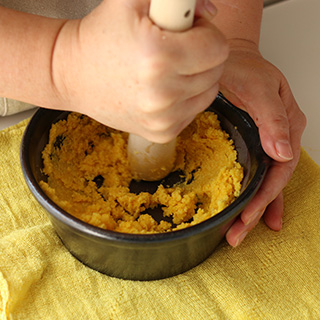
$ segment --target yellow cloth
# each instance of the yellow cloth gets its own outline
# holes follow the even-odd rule
[[[99,273],[83,265],[69,254],[56,235],[46,216],[45,212],[33,197],[24,181],[19,162],[19,150],[21,138],[27,122],[23,122],[0,132],[0,315],[1,319],[45,320],[68,319],[122,319],[146,320],[177,319],[300,319],[320,319],[320,238],[319,234],[320,192],[320,169],[303,150],[300,162],[290,183],[285,190],[285,209],[283,230],[279,232],[270,231],[262,221],[248,236],[238,248],[232,248],[225,242],[221,243],[215,253],[199,266],[181,275],[164,280],[147,282],[127,281],[109,277]]]

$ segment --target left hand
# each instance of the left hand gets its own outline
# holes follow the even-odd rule
[[[231,246],[238,246],[250,230],[256,226],[262,216],[268,227],[277,231],[282,228],[283,202],[282,190],[287,185],[298,162],[300,154],[300,145],[301,137],[306,125],[306,118],[296,103],[287,81],[281,72],[274,66],[262,57],[256,45],[248,41],[239,39],[230,42],[230,55],[225,65],[225,69],[220,82],[220,90],[231,103],[248,112],[258,127],[263,149],[273,160],[263,183],[256,195],[227,232],[226,239]]]

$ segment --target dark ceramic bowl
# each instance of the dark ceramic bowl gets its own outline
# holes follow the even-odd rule
[[[39,109],[31,120],[24,134],[21,146],[21,164],[26,181],[33,195],[46,210],[55,229],[64,244],[73,255],[86,265],[108,275],[125,279],[138,280],[154,280],[177,275],[194,267],[211,255],[234,220],[241,212],[257,191],[263,180],[269,164],[269,159],[262,150],[257,128],[248,114],[230,104],[223,96],[219,95],[209,109],[217,114],[224,130],[228,132],[234,141],[238,154],[238,160],[244,168],[245,173],[241,195],[229,206],[217,215],[197,225],[177,231],[160,234],[144,235],[120,233],[101,229],[85,223],[68,214],[49,199],[39,186],[39,181],[45,178],[42,173],[42,162],[41,153],[48,141],[48,136],[51,125],[61,119],[66,117],[66,112],[51,110]]]

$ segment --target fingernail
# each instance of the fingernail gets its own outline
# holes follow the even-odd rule
[[[204,8],[205,8],[202,13],[203,17],[209,20],[210,20],[215,16],[217,12],[217,8],[215,6],[210,0],[206,0],[204,4]]]
[[[246,225],[248,225],[254,221],[257,217],[261,215],[261,212],[257,212],[253,213],[250,217],[249,215],[249,219],[245,222],[243,223]]]
[[[292,149],[290,143],[286,140],[280,140],[276,142],[276,150],[278,155],[285,160],[292,160],[293,158],[293,154]]]
[[[239,246],[240,244],[244,239],[247,235],[248,233],[248,231],[244,231],[244,232],[240,234],[236,242],[235,247]]]

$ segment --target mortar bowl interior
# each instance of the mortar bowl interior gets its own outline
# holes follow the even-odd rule
[[[33,195],[45,210],[55,230],[62,241],[71,254],[87,266],[108,275],[124,279],[137,280],[155,280],[170,277],[187,271],[201,263],[212,254],[223,238],[229,227],[250,201],[260,187],[268,168],[269,158],[264,152],[261,146],[258,130],[253,121],[247,113],[235,107],[220,94],[208,109],[217,114],[222,127],[230,136],[233,140],[238,154],[238,160],[244,169],[243,187],[240,196],[231,204],[217,215],[192,227],[172,232],[156,234],[129,234],[110,231],[98,228],[81,221],[66,212],[49,199],[39,186],[39,182],[45,178],[42,172],[43,163],[41,153],[48,141],[49,131],[52,124],[66,117],[67,113],[62,111],[42,109],[40,108],[31,119],[25,131],[21,145],[21,165],[26,182]]]

